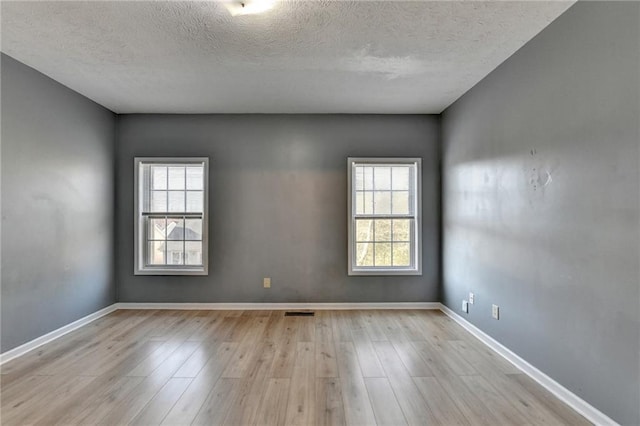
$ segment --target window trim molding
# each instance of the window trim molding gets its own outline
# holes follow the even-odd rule
[[[348,276],[422,276],[422,158],[418,157],[347,157],[347,163],[348,174],[347,183],[347,217],[348,243],[347,247],[348,255]],[[354,163],[363,164],[415,164],[416,168],[415,187],[415,194],[416,198],[415,203],[416,210],[415,215],[414,237],[415,241],[415,263],[412,268],[400,267],[380,267],[356,268],[354,264],[355,247],[354,230],[355,212],[353,211],[355,191],[353,189],[353,169]]]
[[[208,255],[209,235],[208,231],[209,215],[209,157],[134,157],[134,255],[134,275],[180,276],[204,276],[208,275],[208,268],[209,260]],[[204,163],[203,178],[203,207],[202,230],[202,258],[203,262],[202,266],[176,265],[163,265],[155,267],[146,266],[142,258],[143,254],[140,248],[140,244],[144,236],[144,226],[142,226],[141,201],[140,196],[141,190],[140,185],[141,185],[139,173],[141,163],[156,163],[160,164],[165,163],[187,164]]]

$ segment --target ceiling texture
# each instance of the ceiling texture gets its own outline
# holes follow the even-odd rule
[[[1,51],[38,70],[117,113],[440,113],[573,4],[568,1],[293,1],[275,1],[271,10],[258,14],[234,14],[228,4],[212,1],[82,1],[1,2]]]

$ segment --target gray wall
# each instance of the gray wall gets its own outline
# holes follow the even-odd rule
[[[639,350],[639,231],[640,3],[579,2],[454,104],[443,115],[444,242],[443,255],[443,301],[460,314],[460,302],[473,290],[477,299],[466,318],[544,372],[617,421],[629,425],[639,425]],[[491,303],[501,306],[501,320],[491,320]]]
[[[3,54],[1,58],[2,109],[1,150],[2,251],[1,294],[1,352],[6,351],[115,302],[115,287],[113,279],[114,200],[114,152],[115,116],[109,111],[32,69]]]
[[[124,302],[354,302],[438,301],[438,246],[439,192],[438,161],[439,116],[282,115],[119,115],[117,158],[117,248],[118,300]],[[133,160],[135,156],[210,156],[210,206],[209,277],[133,276]],[[417,156],[423,158],[423,276],[403,277],[347,277],[347,156]],[[262,289],[262,277],[272,277],[272,289]]]

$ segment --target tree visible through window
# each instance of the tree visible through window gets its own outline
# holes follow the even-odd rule
[[[136,273],[162,273],[187,274],[191,272],[206,272],[206,255],[207,167],[208,163],[207,159],[177,159],[136,159],[138,177],[137,248],[137,264]]]
[[[420,273],[419,251],[420,205],[419,189],[420,159],[371,159],[349,159],[350,187],[350,228],[349,232],[350,274],[411,274]]]

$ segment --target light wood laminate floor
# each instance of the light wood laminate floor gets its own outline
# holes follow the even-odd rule
[[[438,311],[316,311],[315,317],[285,317],[282,311],[220,311],[118,310],[2,366],[1,375],[1,421],[3,425],[118,425],[123,424],[162,425],[407,425],[585,425],[587,421]]]

